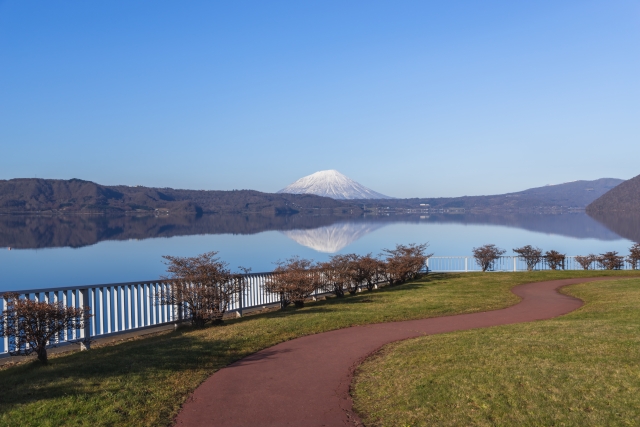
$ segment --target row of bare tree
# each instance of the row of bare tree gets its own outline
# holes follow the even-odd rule
[[[346,292],[354,294],[362,287],[372,291],[379,282],[387,282],[391,285],[402,283],[416,277],[432,254],[426,254],[427,244],[398,245],[393,249],[385,249],[379,256],[350,254],[333,256],[326,262],[318,263],[297,257],[276,263],[277,267],[264,284],[265,291],[279,295],[282,308],[292,304],[301,308],[306,300],[317,291],[332,292],[338,297],[343,297]],[[192,257],[179,257],[165,256],[171,290],[156,296],[159,304],[181,306],[186,310],[186,317],[196,326],[222,323],[225,313],[235,298],[243,292],[247,285],[247,269],[241,268],[242,273],[232,273],[227,264],[219,259],[215,251]],[[33,301],[15,294],[5,294],[6,308],[0,315],[0,335],[11,339],[10,353],[14,355],[28,355],[35,352],[41,362],[47,363],[47,346],[54,343],[71,330],[83,328],[91,316],[89,307],[78,308],[65,306],[62,302]],[[543,259],[551,269],[564,268],[565,255],[553,250],[542,253],[541,249],[529,245],[513,249],[527,264],[528,270],[533,270]],[[577,256],[576,260],[586,271],[595,263],[608,270],[621,269],[626,258],[615,252],[608,252],[598,255]],[[473,249],[473,256],[483,271],[487,271],[505,251],[492,244]],[[634,243],[626,259],[635,270],[640,267],[640,243]]]
[[[630,253],[626,258],[614,251],[607,252],[599,255],[591,254],[584,256],[576,256],[576,260],[584,270],[588,270],[596,263],[601,269],[612,270],[621,269],[624,265],[625,260],[629,263],[634,270],[640,268],[640,243],[634,243],[632,247],[629,249]],[[552,270],[564,269],[566,256],[555,250],[550,250],[543,253],[542,249],[528,245],[512,250],[526,262],[528,271],[532,271],[543,259]],[[491,269],[496,260],[500,258],[506,251],[493,244],[488,244],[477,248],[473,248],[473,255],[477,263],[482,269],[483,272]]]
[[[277,267],[264,285],[266,291],[280,295],[281,306],[285,307],[292,303],[299,307],[317,290],[334,292],[339,298],[347,292],[354,294],[362,285],[371,291],[381,280],[395,285],[416,277],[431,254],[426,254],[427,243],[426,244],[396,245],[396,249],[385,249],[379,258],[370,254],[363,256],[352,254],[332,256],[328,262],[318,263],[296,257],[277,263]],[[170,291],[155,296],[158,304],[180,306],[186,311],[186,317],[195,326],[202,327],[208,323],[220,324],[233,299],[242,293],[248,285],[247,274],[249,270],[241,267],[241,273],[231,272],[227,263],[218,259],[217,252],[213,251],[193,257],[181,257],[165,256],[168,275],[164,278],[170,281]],[[62,302],[35,301],[15,294],[5,294],[6,307],[0,314],[0,336],[9,337],[10,341],[9,353],[13,355],[29,355],[35,352],[42,363],[48,363],[47,347],[61,340],[64,334],[84,328],[91,316],[89,307],[78,308],[65,306]]]
[[[355,294],[362,285],[371,290],[381,281],[397,284],[415,277],[422,268],[430,254],[426,254],[427,244],[411,244],[409,245],[396,245],[396,249],[385,249],[380,257],[374,257],[370,254],[362,256],[356,254],[334,255],[329,261],[318,263],[298,257],[277,262],[275,270],[266,280],[264,286],[265,291],[278,295],[282,309],[293,303],[296,307],[303,307],[305,301],[318,290],[332,292],[340,298],[347,292]],[[209,252],[195,257],[179,257],[165,256],[169,275],[164,278],[171,283],[171,291],[160,296],[158,300],[159,304],[182,306],[186,312],[186,316],[196,326],[203,326],[208,323],[218,324],[223,322],[224,315],[234,298],[241,294],[247,285],[247,269],[242,268],[243,273],[231,273],[227,264],[216,257],[217,252]]]
[[[408,245],[396,245],[396,249],[385,249],[379,258],[368,254],[363,256],[355,254],[335,255],[325,262],[315,263],[310,260],[294,257],[278,263],[273,275],[265,282],[265,288],[267,292],[278,294],[283,308],[293,303],[296,307],[303,307],[305,300],[318,290],[334,293],[338,297],[343,297],[347,292],[353,295],[363,286],[372,291],[378,282],[387,282],[391,285],[403,283],[417,276],[431,254],[426,254],[427,244],[412,244]]]

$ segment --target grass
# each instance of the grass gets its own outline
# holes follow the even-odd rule
[[[353,386],[354,406],[369,426],[640,426],[640,279],[581,284],[565,288],[563,292],[579,297],[587,303],[582,308],[563,317],[544,321],[423,337],[388,345],[358,368]]]
[[[49,366],[41,366],[36,362],[0,369],[0,425],[15,426],[97,425],[121,426],[168,425],[190,393],[216,370],[240,358],[283,341],[310,334],[356,325],[490,310],[514,304],[518,299],[507,290],[517,284],[548,279],[607,274],[603,272],[540,272],[536,273],[482,273],[430,275],[416,282],[350,297],[315,302],[302,309],[290,309],[228,321],[226,326],[194,330],[186,328],[156,336],[65,355],[51,356]],[[625,275],[625,271],[608,274]]]

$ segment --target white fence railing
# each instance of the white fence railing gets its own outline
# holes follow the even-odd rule
[[[154,280],[148,281],[97,285],[24,290],[11,292],[22,298],[50,302],[61,302],[65,305],[79,308],[88,306],[92,316],[83,329],[69,330],[60,335],[52,345],[62,345],[169,324],[181,321],[183,314],[181,309],[174,305],[163,305],[158,303],[158,296],[171,291],[168,281]],[[242,295],[236,295],[228,307],[228,311],[242,314],[243,310],[266,306],[280,303],[279,295],[267,292],[264,288],[265,283],[272,273],[255,273],[244,275],[245,285]],[[426,262],[427,272],[467,272],[482,271],[472,256],[447,256],[430,257]],[[489,271],[526,271],[527,267],[524,258],[512,256],[501,256],[493,264]],[[11,348],[11,340],[4,336],[0,341],[0,357],[6,356]],[[568,270],[580,270],[583,268],[569,255],[561,268]],[[6,292],[0,292],[0,313],[7,308]],[[549,270],[545,259],[535,266],[535,270]],[[316,291],[315,296],[319,296],[329,293],[327,289]],[[625,261],[621,269],[631,269],[632,265]],[[595,261],[590,268],[600,269]]]
[[[98,337],[102,337],[174,323],[182,319],[182,311],[177,306],[158,304],[158,296],[171,291],[168,281],[156,280],[151,281],[40,289],[35,289],[6,292],[0,292],[0,313],[7,308],[6,294],[11,293],[16,294],[21,298],[28,298],[36,301],[61,302],[67,306],[78,307],[89,307],[92,316],[82,329],[65,331],[52,345],[59,345],[82,341]],[[263,286],[270,273],[245,275],[246,286],[242,295],[236,295],[227,309],[241,314],[243,310],[267,305],[279,302],[279,296],[265,292]],[[0,357],[6,356],[11,348],[11,340],[4,336],[0,341]]]
[[[473,256],[436,256],[428,258],[426,265],[429,271],[436,272],[469,272],[482,271],[482,269]],[[526,261],[523,257],[515,256],[500,256],[492,265],[488,271],[516,272],[521,271],[527,271],[527,265]],[[557,269],[572,270],[583,270],[583,268],[576,260],[576,256],[566,256],[563,264]],[[552,270],[544,257],[535,265],[534,270]],[[596,271],[605,269],[594,260],[588,268]],[[629,262],[625,260],[620,269],[625,270],[629,270],[633,269],[633,265]]]
[[[83,329],[64,331],[52,345],[64,345],[75,342],[81,342],[97,338],[175,323],[182,320],[184,308],[174,305],[166,305],[158,303],[158,298],[171,291],[169,281],[156,280],[151,281],[40,289],[35,289],[6,292],[0,292],[0,313],[7,308],[6,294],[16,294],[21,298],[55,303],[60,302],[67,306],[79,307],[89,307],[92,316]],[[264,284],[273,273],[255,273],[244,275],[245,285],[242,293],[234,296],[226,311],[242,315],[242,311],[280,303],[280,295],[265,291]],[[7,337],[0,337],[0,357],[7,356],[12,347],[12,340]],[[330,293],[328,289],[317,289],[313,296],[321,296]]]

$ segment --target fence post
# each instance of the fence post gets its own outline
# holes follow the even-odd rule
[[[80,341],[80,347],[81,351],[85,351],[90,349],[90,342],[91,330],[90,325],[91,319],[85,320],[81,334],[82,341]],[[88,307],[89,295],[88,289],[80,289],[78,296],[79,301],[78,302],[79,307],[83,309],[86,307]]]
[[[8,309],[8,300],[3,296],[1,297],[0,298],[0,315],[1,315],[3,311]],[[9,337],[5,335],[3,338],[3,352],[8,354],[9,350]],[[3,328],[7,327],[4,316],[3,315],[0,319],[3,323]]]
[[[465,272],[468,272],[468,257],[465,257]]]
[[[183,322],[184,314],[184,303],[182,300],[183,296],[183,294],[179,294],[182,295],[182,296],[176,300],[177,302],[177,311],[178,323],[182,323]],[[180,292],[181,288],[184,293],[184,283],[180,289],[178,289],[178,285],[173,282],[170,283],[171,289],[171,291],[175,293],[176,291]]]
[[[517,258],[515,255],[513,258],[513,272],[516,272],[517,270]]]
[[[238,304],[237,317],[242,317],[243,311],[243,301],[244,281],[248,279],[242,278],[236,280],[239,280],[241,284],[239,291],[239,300]]]

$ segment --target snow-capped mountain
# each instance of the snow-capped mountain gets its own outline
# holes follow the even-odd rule
[[[279,193],[304,194],[311,194],[338,199],[391,199],[391,197],[378,193],[360,184],[335,170],[327,170],[317,172],[301,178],[278,192]]]

